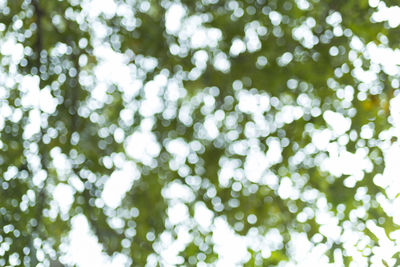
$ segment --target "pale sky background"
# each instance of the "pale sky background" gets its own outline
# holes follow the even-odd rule
[[[268,256],[270,252],[270,239],[279,242],[280,236],[272,230],[267,236],[261,237],[254,233],[250,233],[245,237],[234,234],[224,219],[217,217],[213,225],[211,222],[213,214],[202,204],[197,204],[195,220],[204,228],[213,231],[213,241],[217,244],[216,249],[220,257],[216,266],[240,266],[241,261],[249,257],[247,247],[262,248],[263,255]],[[314,133],[313,144],[319,149],[326,149],[331,156],[323,162],[322,167],[335,175],[347,174],[352,175],[344,182],[350,186],[362,177],[362,171],[371,168],[371,163],[367,158],[361,149],[354,154],[341,150],[338,144],[330,141],[335,136],[340,136],[347,132],[352,122],[338,113],[328,111],[322,115],[331,128]],[[179,263],[178,252],[191,238],[186,225],[189,219],[187,207],[182,203],[192,198],[191,191],[177,183],[167,188],[165,195],[172,204],[168,211],[170,221],[179,226],[178,240],[172,240],[168,233],[162,234],[158,252],[163,259],[166,267]],[[391,200],[382,200],[385,209],[395,216],[395,222],[400,222],[400,210],[395,208],[400,204],[400,199],[395,197],[400,191],[399,172],[400,147],[398,141],[390,146],[388,142],[392,136],[400,137],[400,95],[391,100],[391,112],[393,119],[393,128],[381,136],[386,143],[385,163],[387,167],[382,177],[376,179],[378,184],[387,189]],[[124,266],[128,260],[122,254],[112,259],[105,256],[88,229],[86,219],[82,216],[74,219],[76,224],[84,227],[73,227],[71,234],[71,244],[69,248],[69,259],[81,266],[93,266],[92,258],[99,259],[95,266]],[[166,24],[168,32],[178,34],[180,38],[188,40],[192,46],[201,47],[215,43],[220,36],[218,31],[207,30],[201,27],[201,22],[194,17],[183,25],[182,21],[185,11],[180,5],[172,5],[167,13]],[[313,247],[304,234],[298,234],[294,241],[296,264],[290,264],[286,266],[341,266],[339,261],[336,265],[328,264],[328,259],[324,254],[328,248],[323,245]],[[129,81],[129,71],[121,56],[106,48],[99,48],[98,56],[105,58],[103,64],[98,67],[99,77],[106,77],[100,73],[112,73],[109,77],[114,82],[122,82],[124,86],[130,87],[135,81]],[[400,61],[400,52],[370,44],[366,45],[354,38],[353,50],[366,50],[374,63],[383,65],[386,72],[390,74],[397,74]],[[126,189],[139,175],[134,178],[128,176],[124,165],[121,171],[111,176],[106,185],[103,196],[105,203],[112,207],[118,206]],[[152,135],[145,131],[135,134],[135,138],[127,139],[127,153],[134,158],[141,159],[157,154],[157,146]],[[392,235],[396,242],[390,241],[376,225],[369,223],[368,227],[379,235],[381,246],[374,251],[375,256],[374,260],[375,266],[381,266],[380,258],[385,258],[388,263],[395,251],[399,251],[400,233]],[[271,164],[279,159],[273,158],[280,154],[280,148],[277,144],[276,150],[266,155],[255,151],[248,163],[247,173],[249,177],[258,177]],[[356,246],[360,234],[345,229],[347,249],[354,259],[353,266],[365,265],[365,260]],[[336,219],[330,214],[321,212],[318,217],[326,226],[321,228],[322,233],[337,239],[340,232]],[[372,16],[377,21],[388,20],[390,25],[394,27],[400,24],[397,8],[387,8],[380,3],[380,11]],[[239,106],[242,111],[258,112],[254,108],[260,97],[244,93],[239,95]],[[233,55],[258,46],[257,38],[250,37],[247,44],[237,40],[230,50]],[[156,109],[159,103],[155,89],[165,85],[165,79],[160,79],[147,88],[150,92],[148,99]],[[91,12],[112,12],[113,1],[101,2],[93,0],[95,8],[90,8]],[[184,158],[188,152],[184,143],[177,141],[170,147],[176,151],[169,151]],[[356,76],[367,83],[375,80],[375,73],[358,71]],[[313,46],[312,38],[304,27],[296,33],[304,37],[304,45]],[[284,196],[294,190],[289,179],[286,183],[282,183],[280,190]],[[222,55],[220,62],[216,62],[217,68],[224,70],[229,70],[229,63]],[[204,67],[205,55],[197,54],[196,63],[200,68]],[[210,122],[208,134],[213,137],[218,134]],[[329,19],[333,25],[341,20],[340,15]],[[220,174],[233,171],[234,166],[228,166]],[[291,114],[297,114],[289,110],[281,115],[284,119]],[[361,133],[367,137],[372,133],[370,128]],[[146,151],[147,144],[154,144],[153,151]],[[322,201],[319,207],[323,210],[328,207]],[[371,6],[375,5],[377,1],[371,1]],[[97,255],[89,258],[89,254]],[[280,14],[275,14],[278,20]]]
[[[160,148],[150,130],[153,122],[151,116],[163,108],[158,91],[167,85],[170,102],[176,101],[184,92],[178,83],[161,74],[145,86],[145,104],[139,107],[127,107],[122,114],[122,120],[129,120],[134,110],[138,109],[146,116],[139,131],[127,137],[122,131],[115,131],[114,136],[117,141],[125,142],[126,150],[129,157],[151,165],[154,157],[158,155]],[[279,245],[280,235],[272,229],[266,236],[260,236],[254,231],[243,237],[235,234],[223,218],[218,218],[212,223],[213,213],[201,203],[197,203],[194,219],[204,231],[212,231],[216,249],[220,257],[216,266],[240,266],[240,262],[249,257],[247,248],[262,249],[263,256],[268,256],[275,245]],[[362,148],[353,154],[343,150],[333,138],[341,136],[340,140],[344,140],[351,125],[351,120],[330,110],[322,115],[330,128],[313,133],[312,143],[318,149],[329,151],[329,157],[322,162],[321,167],[335,175],[348,174],[345,185],[351,187],[372,165]],[[193,237],[189,234],[190,220],[185,202],[191,201],[194,196],[190,188],[176,182],[170,184],[162,193],[169,202],[168,220],[177,227],[179,233],[177,241],[166,231],[162,234],[156,247],[166,266],[174,266],[180,262],[178,254]],[[394,221],[400,224],[399,194],[400,188],[399,174],[400,142],[390,143],[392,136],[400,137],[400,98],[398,94],[391,102],[390,108],[393,128],[381,134],[382,144],[385,148],[385,173],[373,180],[380,186],[386,189],[389,199],[382,196],[379,201],[386,211],[394,216]],[[85,217],[81,215],[73,218],[68,243],[63,249],[66,254],[64,260],[82,267],[103,266],[128,266],[130,262],[123,254],[117,254],[111,258],[105,255],[89,227]],[[105,101],[108,83],[118,84],[128,99],[136,94],[143,84],[131,74],[136,70],[127,64],[124,56],[103,45],[97,44],[94,52],[101,62],[96,68],[97,81],[91,97],[99,102]],[[215,46],[222,34],[218,29],[203,29],[201,18],[195,17],[183,21],[185,10],[177,3],[168,9],[166,20],[167,31],[178,36],[181,41],[197,47]],[[38,126],[40,112],[53,113],[58,102],[51,96],[48,88],[40,89],[38,77],[26,76],[20,82],[20,90],[26,93],[22,101],[23,106],[33,108],[29,115],[31,122],[23,134],[27,138],[40,130]],[[120,155],[110,160],[117,162],[118,168],[107,181],[102,195],[105,205],[115,209],[120,203],[125,193],[140,175],[134,164]],[[299,233],[293,239],[292,246],[296,263],[285,266],[341,266],[340,261],[335,265],[329,265],[325,252],[329,249],[323,244],[313,247],[304,234]],[[245,166],[245,174],[256,182],[265,183],[263,173],[270,166],[279,160],[281,149],[277,140],[271,139],[268,153],[255,150],[248,155]],[[351,48],[360,51],[365,49],[374,64],[383,64],[385,73],[399,74],[400,52],[370,44],[364,44],[355,37]],[[110,17],[116,13],[133,17],[128,8],[119,7],[111,0],[86,0],[83,5],[83,12],[96,27],[96,33],[100,38],[106,31],[96,18],[101,12]],[[391,262],[391,256],[400,249],[400,231],[392,233],[390,241],[379,227],[370,222],[366,225],[380,238],[380,246],[373,251],[374,266],[382,266],[381,259]],[[242,91],[238,93],[240,111],[253,113],[256,117],[271,106],[269,95],[255,95]],[[70,184],[59,184],[53,191],[59,213],[67,213],[73,200],[73,193],[83,187],[79,179],[71,179]],[[318,201],[318,221],[324,223],[320,232],[334,239],[341,238],[336,218],[327,211],[327,203],[321,197]],[[362,234],[344,228],[346,248],[354,260],[353,266],[362,266],[366,263],[361,251],[363,242],[358,242]],[[231,49],[230,54],[238,54],[246,50],[257,50],[259,46],[258,34],[264,30],[259,25],[255,25],[246,32],[246,41],[236,40]],[[379,6],[379,11],[372,16],[375,21],[387,20],[392,28],[400,25],[399,8],[387,8],[381,1],[370,0],[370,6]],[[189,155],[189,148],[197,146],[178,139],[167,144],[167,150],[173,154],[176,166]],[[16,63],[23,57],[23,48],[12,37],[0,41],[1,54],[10,55]],[[289,198],[297,192],[290,179],[283,179],[280,184],[272,179],[267,182],[269,186],[279,187],[278,192],[282,198]],[[71,167],[66,157],[56,149],[51,151],[59,176],[67,176]],[[315,44],[310,29],[314,23],[311,19],[294,33],[307,48]],[[212,138],[218,135],[217,121],[224,117],[220,114],[214,114],[206,119],[205,135]],[[299,118],[304,112],[301,108],[286,106],[278,115],[285,122]],[[220,183],[226,183],[234,170],[236,163],[227,161],[221,171]],[[195,54],[196,68],[190,75],[197,76],[205,66],[207,55],[200,52]],[[366,83],[372,82],[376,76],[372,66],[371,71],[356,70],[357,77]],[[229,71],[230,63],[222,53],[214,63],[218,70]],[[335,31],[340,32],[340,14],[327,17],[328,22],[336,26]],[[156,64],[150,59],[144,59],[141,65],[151,70]],[[214,100],[212,96],[202,95],[203,101],[212,108]],[[350,88],[344,88],[341,92],[345,99],[355,93]],[[280,64],[288,64],[291,60],[291,54],[281,56]],[[373,130],[367,127],[360,133],[364,139],[371,135]],[[271,21],[279,23],[280,13],[270,12]],[[304,96],[301,105],[306,108],[311,107],[311,100]],[[12,111],[3,105],[0,113],[6,117]],[[266,126],[262,117],[256,121],[259,130]],[[38,174],[34,179],[35,183],[43,182]],[[307,7],[307,0],[301,0],[298,4]],[[181,114],[183,121],[192,119]],[[178,54],[181,48],[170,48]],[[363,192],[357,192],[356,197],[362,197]],[[147,9],[145,2],[141,8]],[[340,252],[336,251],[337,260]],[[338,53],[332,49],[331,54]],[[249,222],[255,218],[248,217]],[[362,208],[356,211],[363,213]],[[152,266],[150,258],[148,266]]]

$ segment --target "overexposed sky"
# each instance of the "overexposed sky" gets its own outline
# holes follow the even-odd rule
[[[345,140],[352,121],[337,112],[327,111],[322,115],[329,128],[314,132],[312,142],[315,147],[329,152],[329,157],[322,162],[322,168],[337,176],[344,174],[349,175],[344,184],[351,187],[363,176],[363,171],[372,167],[366,153],[361,149],[353,153],[343,150],[340,144],[332,141],[334,138],[344,136],[338,140]],[[212,231],[217,252],[220,256],[216,266],[240,266],[242,261],[249,257],[247,248],[262,249],[263,256],[268,256],[271,251],[268,243],[255,233],[250,233],[245,237],[235,234],[223,218],[216,218],[212,225],[213,214],[201,203],[197,203],[194,220],[206,231]],[[175,241],[165,233],[160,239],[159,252],[165,262],[165,266],[173,266],[181,262],[177,254],[191,238],[188,226],[189,216],[185,202],[193,198],[193,192],[186,186],[176,183],[169,186],[165,191],[165,196],[171,204],[168,210],[169,222],[178,225],[179,238]],[[166,26],[169,33],[178,35],[180,39],[188,40],[192,46],[201,47],[214,42],[209,39],[219,38],[218,32],[209,32],[201,27],[201,21],[194,18],[182,24],[182,19],[186,11],[178,4],[173,4],[167,12]],[[400,149],[397,142],[387,147],[385,155],[386,168],[384,174],[377,179],[377,183],[388,190],[395,201],[386,201],[385,207],[396,217],[395,221],[400,221],[400,213],[393,206],[399,202],[395,197],[400,191],[400,184],[397,179],[400,168],[396,160],[400,158]],[[296,263],[287,266],[340,266],[340,262],[334,265],[328,264],[328,259],[324,254],[329,248],[323,245],[313,247],[304,235],[300,233],[295,235],[292,244]],[[392,74],[398,73],[399,52],[371,44],[363,44],[357,39],[353,40],[354,49],[366,49],[374,64],[381,64],[387,73]],[[245,169],[247,176],[258,180],[269,165],[279,161],[280,146],[278,141],[276,151],[263,152],[254,150],[248,155]],[[157,153],[158,148],[150,132],[144,130],[135,134],[134,143],[127,142],[127,153],[134,158],[151,160]],[[400,234],[395,237],[396,242],[388,240],[375,224],[368,223],[368,227],[378,234],[382,240],[381,247],[376,249],[373,261],[376,267],[381,265],[380,259],[384,258],[389,262],[393,252],[399,250]],[[257,119],[257,115],[270,107],[268,96],[263,103],[258,102],[266,96],[254,96],[243,91],[238,95],[240,111],[253,113]],[[113,192],[123,193],[124,189],[117,189],[122,184],[131,183],[135,178],[128,182],[123,175],[114,175],[107,183],[103,196],[105,204],[116,207],[121,200],[121,196]],[[339,238],[340,229],[337,225],[337,220],[332,214],[322,211],[328,207],[322,201],[319,207],[321,211],[318,217],[324,225],[321,229],[322,233],[333,238]],[[361,235],[345,228],[347,252],[353,256],[355,266],[365,264],[365,259],[357,248]],[[118,63],[114,60],[120,56],[102,47],[102,54],[110,54],[98,71],[120,73],[119,69],[127,68],[122,59]],[[391,103],[391,112],[393,116],[393,128],[386,133],[386,140],[394,136],[400,137],[400,99],[398,95]],[[177,164],[189,154],[187,143],[177,139],[168,151],[175,155]],[[257,46],[257,39],[253,37],[253,43],[245,43],[238,39],[233,44],[230,54],[237,54]],[[373,16],[377,21],[388,20],[391,26],[397,23],[394,16],[386,16],[393,11],[381,5],[381,11]],[[91,266],[85,263],[86,253],[79,254],[81,242],[77,242],[72,246],[76,253],[71,255],[72,260],[82,266]],[[221,170],[220,182],[225,184],[234,171],[235,165],[227,162]],[[305,26],[296,30],[299,39],[303,38],[305,46],[313,46],[313,40]],[[287,183],[275,184],[284,198],[289,197],[294,188],[289,179]],[[297,118],[303,114],[301,110],[294,110],[290,107],[285,107],[286,112],[282,112],[281,119],[291,121],[294,113]],[[368,83],[375,79],[375,73],[358,70],[356,74],[359,79]],[[217,128],[212,126],[216,123],[215,118],[211,117],[206,128],[211,139],[219,134]],[[71,234],[71,240],[82,239],[85,235],[87,240],[94,242],[88,233],[73,235],[79,230],[74,228]],[[223,58],[215,65],[222,71],[229,69],[229,63]],[[200,52],[196,57],[196,64],[201,69],[206,58]],[[148,151],[145,147],[141,148],[139,140],[146,140],[146,144],[154,144],[154,150]],[[124,74],[113,81],[123,82],[128,88],[133,81],[126,82]],[[279,239],[279,235],[272,230],[264,239]],[[147,100],[155,106],[159,106],[157,96]],[[372,130],[367,128],[363,132],[363,138],[368,138]],[[124,266],[123,260],[112,262],[113,266]],[[329,21],[334,24],[341,18],[332,16]],[[347,89],[343,91],[346,97],[355,92]],[[165,85],[154,82],[151,89]],[[339,260],[340,252],[335,251],[335,259]],[[100,255],[100,248],[93,252],[93,255]],[[257,126],[262,127],[264,122],[261,118]],[[110,264],[110,260],[103,256],[103,260]],[[186,28],[187,23],[191,23],[190,27]],[[304,98],[304,106],[308,100]],[[273,139],[269,147],[273,147]]]
[[[129,136],[118,130],[114,134],[115,141],[124,142],[127,156],[151,166],[161,149],[150,130],[153,122],[151,116],[156,112],[168,110],[158,92],[167,86],[170,103],[174,103],[185,93],[177,82],[161,74],[153,81],[143,85],[135,66],[126,64],[126,57],[99,43],[93,53],[100,58],[100,64],[95,68],[96,80],[91,96],[99,104],[107,99],[106,91],[109,84],[118,84],[127,100],[133,98],[144,85],[145,95],[144,105],[125,107],[122,119],[129,121],[134,111],[139,110],[145,117],[139,131]],[[177,226],[179,235],[175,241],[168,232],[162,234],[156,247],[166,266],[174,266],[180,263],[179,252],[193,237],[189,234],[191,219],[199,224],[202,231],[213,231],[212,239],[220,256],[216,266],[240,266],[242,261],[250,257],[247,248],[260,249],[266,258],[279,243],[280,235],[272,228],[265,237],[252,230],[246,237],[236,235],[223,218],[217,218],[200,202],[196,203],[194,218],[190,218],[186,204],[195,198],[192,188],[173,181],[162,193],[170,204],[167,212],[170,223]],[[344,186],[352,187],[363,175],[363,170],[369,170],[372,166],[365,150],[360,149],[353,153],[343,150],[340,142],[345,142],[352,121],[333,111],[326,111],[322,115],[329,128],[313,131],[312,144],[316,149],[328,151],[329,157],[321,161],[321,168],[337,176],[349,174]],[[399,166],[400,150],[399,142],[390,143],[391,136],[397,136],[400,140],[400,95],[391,100],[392,128],[381,136],[386,149],[385,156],[386,168],[384,174],[375,178],[374,182],[386,190],[390,199],[380,198],[380,203],[389,214],[393,214],[395,222],[400,223],[400,197]],[[126,256],[118,254],[111,258],[104,255],[83,214],[72,218],[72,227],[64,261],[81,266],[127,266],[130,262]],[[215,47],[222,34],[219,29],[207,29],[201,26],[202,18],[196,16],[184,20],[185,10],[180,4],[172,4],[167,12],[166,23],[167,32],[176,35],[181,42],[195,48]],[[256,148],[251,150],[246,159],[243,177],[252,177],[253,181],[276,187],[281,198],[291,198],[298,194],[291,180],[283,178],[281,183],[271,175],[267,180],[263,175],[266,169],[280,160],[281,149],[279,140],[269,139],[269,150],[265,153]],[[39,88],[39,78],[27,75],[20,80],[20,90],[25,93],[21,104],[32,109],[29,116],[31,122],[24,131],[24,137],[28,138],[39,131],[40,112],[53,113],[58,102],[51,96],[49,88]],[[111,208],[118,207],[125,193],[140,175],[134,163],[119,154],[109,160],[119,163],[118,168],[106,181],[102,197],[105,205]],[[240,111],[253,114],[256,124],[246,127],[246,136],[250,139],[257,135],[257,130],[268,131],[268,122],[261,114],[271,107],[271,98],[266,94],[255,95],[239,89],[237,96]],[[328,264],[328,259],[324,254],[329,248],[322,244],[314,247],[302,233],[295,233],[291,246],[296,263],[286,266],[341,266]],[[368,53],[374,65],[382,65],[385,72],[394,75],[399,73],[400,52],[372,44],[364,44],[355,37],[351,48]],[[129,18],[134,17],[129,8],[119,7],[111,0],[85,0],[82,15],[87,16],[96,27],[96,34],[101,38],[107,30],[95,19],[102,13],[109,17],[116,13],[125,15],[129,25]],[[391,237],[394,241],[389,240],[379,227],[370,222],[366,225],[381,238],[380,247],[375,248],[373,261],[376,266],[380,266],[380,259],[384,257],[388,263],[393,253],[400,250],[400,232],[393,233]],[[258,35],[265,33],[265,29],[256,23],[247,28],[245,40],[235,39],[229,54],[236,55],[246,51],[255,51],[261,47]],[[69,184],[58,184],[53,192],[60,213],[67,214],[75,193],[83,187],[79,179],[71,178]],[[318,201],[318,218],[322,224],[321,233],[334,239],[340,237],[336,218],[328,212],[327,204],[321,197]],[[224,119],[225,114],[213,113],[214,97],[203,94],[202,98],[209,110],[204,129],[205,138],[212,139],[219,135],[218,123]],[[177,169],[196,146],[179,139],[169,141],[166,148],[174,157],[173,164]],[[379,11],[372,16],[375,21],[387,21],[392,28],[399,25],[398,7],[387,8],[381,1],[369,0],[371,6],[379,6]],[[361,236],[350,229],[344,229],[346,236],[345,243],[349,254],[353,256],[355,266],[364,264],[359,241]],[[12,61],[17,62],[23,58],[23,48],[12,36],[0,42],[1,54],[10,55]],[[309,48],[316,44],[310,29],[315,22],[308,20],[305,24],[297,28],[293,34],[304,46]],[[67,177],[71,167],[66,156],[56,149],[50,151],[60,177]],[[300,107],[285,105],[277,116],[284,122],[288,123],[302,116],[304,112]],[[220,183],[225,185],[235,174],[235,162],[227,159],[221,168]],[[208,55],[199,50],[194,57],[196,67],[190,74],[194,79],[205,67]],[[213,63],[217,69],[224,72],[229,71],[231,65],[225,54],[219,53]],[[354,73],[362,82],[371,83],[376,77],[375,72],[358,69]],[[312,100],[305,95],[297,101],[303,108],[312,108]],[[142,66],[146,69],[154,69],[156,62],[150,58],[143,59]],[[328,23],[338,26],[341,20],[340,13],[327,18]],[[282,55],[278,63],[283,66],[289,63],[292,59],[289,53]],[[281,17],[278,12],[271,12],[270,18],[273,23],[279,24]],[[354,90],[343,88],[343,98],[353,97]],[[374,130],[367,127],[362,132],[362,137],[367,139]],[[235,152],[244,151],[245,144],[234,144]],[[176,54],[183,53],[182,47],[171,47],[171,52]],[[1,112],[5,117],[10,111],[3,105]],[[305,156],[300,153],[295,158],[300,161]],[[257,64],[269,64],[266,58]],[[183,121],[192,119],[180,114]],[[42,182],[39,174],[34,181]],[[307,5],[306,1],[299,1],[299,5]],[[257,218],[248,216],[249,222]],[[150,8],[143,3],[142,9]],[[339,142],[332,141],[339,136]],[[337,250],[336,259],[340,256]],[[356,212],[362,213],[362,208]],[[330,53],[335,54],[334,48]],[[322,111],[313,109],[317,113]]]

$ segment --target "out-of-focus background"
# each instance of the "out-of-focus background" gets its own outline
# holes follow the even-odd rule
[[[400,52],[399,7],[389,0],[285,0],[204,0],[200,1],[182,0],[0,0],[0,266],[396,266],[400,264],[400,166],[400,115],[399,76]]]

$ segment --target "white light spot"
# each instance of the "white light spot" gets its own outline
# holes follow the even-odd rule
[[[351,123],[351,119],[349,118],[345,118],[342,114],[328,110],[324,112],[323,117],[324,119],[327,123],[334,131],[337,135],[341,135],[348,131],[350,129]]]
[[[106,205],[110,207],[115,208],[119,206],[126,192],[131,188],[133,181],[139,178],[140,174],[136,168],[134,164],[126,162],[123,166],[123,169],[121,170],[114,171],[104,185],[104,189],[102,193],[102,197]]]
[[[54,198],[57,202],[62,213],[67,214],[73,202],[74,198],[73,199],[74,191],[68,184],[59,183],[54,190],[53,195]]]
[[[174,4],[169,7],[169,8],[166,13],[166,26],[167,32],[172,33],[177,33],[181,26],[181,21],[185,14],[185,10],[182,6],[178,4]]]
[[[51,90],[47,87],[40,91],[40,108],[43,112],[48,113],[50,114],[55,112],[58,102],[51,94],[50,91]]]

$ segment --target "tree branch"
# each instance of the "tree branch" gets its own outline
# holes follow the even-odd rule
[[[31,235],[31,262],[32,266],[37,266],[38,261],[34,252],[36,251],[33,245],[33,240],[36,236],[40,236],[40,227],[42,222],[43,214],[47,197],[46,188],[47,181],[48,177],[46,179],[41,187],[37,193],[36,218],[36,225],[33,227]],[[42,81],[40,77],[40,73],[42,65],[41,60],[41,53],[43,49],[43,43],[42,20],[43,12],[39,4],[39,0],[33,0],[32,3],[36,17],[35,23],[37,27],[36,32],[36,41],[34,45],[34,49],[36,57],[35,60],[35,67],[37,70],[40,81],[39,84],[39,88],[43,87],[42,86]],[[47,155],[48,153],[44,147],[45,145],[43,142],[43,137],[45,133],[44,129],[40,126],[40,131],[39,135],[38,142],[40,161],[42,169],[46,171],[46,174],[48,174],[48,168]],[[40,115],[40,120],[42,117]]]

